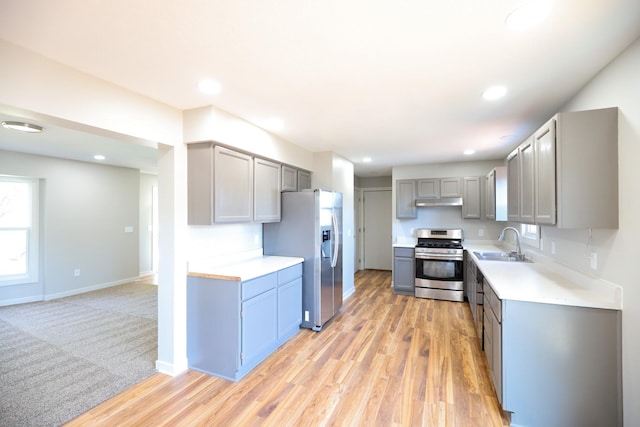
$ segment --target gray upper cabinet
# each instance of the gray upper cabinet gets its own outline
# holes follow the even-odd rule
[[[556,120],[553,118],[546,123],[534,134],[535,154],[535,195],[535,222],[539,224],[556,224]]]
[[[493,168],[486,177],[485,188],[485,218],[488,219],[498,221],[507,221],[507,168],[504,166]]]
[[[458,177],[454,177],[450,178],[439,178],[417,179],[417,197],[419,198],[462,197],[463,193],[462,184],[462,178]]]
[[[311,172],[310,172],[303,170],[298,170],[297,172],[298,190],[299,191],[312,188],[311,179]]]
[[[253,220],[253,160],[251,156],[219,146],[215,146],[214,151],[214,222],[248,222]]]
[[[416,192],[416,180],[396,180],[396,219],[413,219],[417,217],[417,207],[415,206]]]
[[[209,225],[213,223],[213,166],[212,143],[188,144],[187,158],[188,166],[188,224],[193,225]]]
[[[507,158],[507,206],[508,220],[520,222],[520,153],[518,148],[517,148],[511,152]]]
[[[508,220],[526,223],[533,223],[534,221],[534,157],[534,137],[532,136],[519,146],[508,156],[507,161],[508,189]]]
[[[220,146],[212,142],[187,144],[188,178],[188,225],[211,225],[215,223],[249,222],[253,221],[262,223],[281,221],[281,191],[297,191],[311,187],[311,173]]]
[[[531,137],[519,147],[520,157],[520,222],[529,223],[537,222],[534,216],[535,190],[534,180],[536,175],[534,173],[534,137]],[[553,175],[550,179],[554,179]]]
[[[298,169],[288,166],[282,165],[282,191],[301,191],[307,189],[311,189],[311,173],[305,170]]]
[[[418,179],[416,184],[417,186],[417,198],[440,198],[440,178],[431,178],[429,179]]]
[[[484,180],[479,177],[465,177],[462,179],[463,191],[463,198],[462,215],[463,219],[481,219],[482,215],[481,204],[481,182]]]
[[[289,166],[282,165],[282,191],[298,191],[298,170]]]
[[[496,220],[496,203],[495,198],[496,172],[493,168],[489,173],[486,178],[486,182],[485,213],[487,219]]]
[[[440,197],[463,197],[463,178],[457,177],[451,178],[440,178]]]
[[[189,144],[187,149],[188,175],[188,225],[210,225],[216,222],[248,222],[253,220],[253,160],[251,156],[221,147],[214,146],[212,142]]]
[[[281,213],[281,199],[280,195],[281,183],[281,165],[273,162],[258,158],[254,158],[254,163],[254,220],[260,222],[276,222],[280,221]]]
[[[554,224],[559,228],[618,228],[618,108],[608,108],[595,110],[559,113],[537,130],[532,137],[511,153],[507,159],[508,175],[508,217],[510,221],[541,224]]]
[[[556,116],[556,180],[557,226],[561,228],[592,228],[614,229],[619,227],[618,172],[618,108],[603,109],[577,112],[561,113]]]

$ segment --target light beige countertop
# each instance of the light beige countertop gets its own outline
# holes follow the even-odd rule
[[[501,300],[502,299],[572,306],[622,310],[622,288],[616,284],[578,272],[544,257],[531,254],[532,263],[482,260],[478,259],[473,252],[504,251],[502,247],[490,243],[486,244],[462,244]]]
[[[200,277],[224,280],[237,281],[246,281],[290,267],[303,262],[305,258],[297,257],[289,257],[257,255],[252,257],[242,257],[222,262],[218,259],[207,259],[191,261],[188,264],[188,276]]]

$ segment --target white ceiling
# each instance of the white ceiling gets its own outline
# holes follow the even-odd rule
[[[525,32],[510,32],[504,24],[505,16],[523,0],[280,0],[276,1],[240,0],[56,0],[1,0],[0,37],[82,71],[182,110],[211,104],[259,125],[275,116],[285,121],[284,129],[275,133],[284,139],[313,151],[331,150],[353,161],[358,176],[389,174],[391,166],[399,165],[500,158],[556,111],[590,79],[640,35],[640,0],[554,0],[550,17],[538,27]],[[499,83],[509,87],[506,98],[489,104],[479,96],[487,86]],[[223,90],[213,97],[199,93],[196,84],[203,76],[219,80]],[[129,143],[117,144],[102,137],[95,142],[132,159],[138,155]],[[93,143],[84,139],[65,151],[75,152]],[[469,148],[477,150],[474,156],[463,156],[462,151]],[[0,148],[6,148],[5,133],[0,133]],[[360,162],[365,155],[374,159],[369,165]]]

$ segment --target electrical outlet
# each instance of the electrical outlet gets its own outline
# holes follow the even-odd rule
[[[74,269],[74,277],[79,277],[80,275],[80,269]]]
[[[551,254],[556,254],[556,246],[555,241],[552,241],[551,244]]]
[[[597,270],[597,254],[596,252],[592,252],[590,256],[590,265],[591,269],[596,270]]]
[[[478,235],[479,237],[483,237],[484,235],[485,230],[481,228],[481,229],[478,230]]]

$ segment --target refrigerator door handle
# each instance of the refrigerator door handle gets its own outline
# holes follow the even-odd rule
[[[331,265],[331,266],[335,268],[337,264],[338,258],[339,241],[338,240],[338,224],[337,217],[335,213],[332,213],[333,238],[334,247],[332,260]]]

